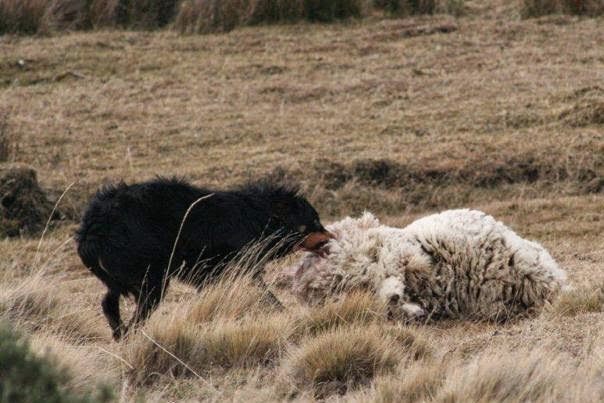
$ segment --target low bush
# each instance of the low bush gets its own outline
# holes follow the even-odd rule
[[[0,323],[0,402],[4,403],[35,402],[55,403],[86,402],[105,402],[113,400],[108,389],[102,388],[98,397],[88,394],[81,396],[75,394],[66,389],[68,378],[64,370],[58,368],[55,362],[49,357],[38,357],[30,349],[29,343],[10,328],[7,323]]]

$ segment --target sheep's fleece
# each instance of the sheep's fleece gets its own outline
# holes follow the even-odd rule
[[[420,219],[403,229],[384,226],[369,212],[358,218],[346,218],[327,227],[336,236],[326,247],[328,252],[325,258],[308,252],[290,272],[293,276],[293,290],[300,299],[310,304],[318,304],[352,289],[370,289],[385,303],[390,318],[402,320],[436,318],[464,318],[499,321],[534,312],[552,301],[566,282],[566,274],[541,245],[521,238],[510,229],[490,216],[480,211],[464,209],[447,211]]]

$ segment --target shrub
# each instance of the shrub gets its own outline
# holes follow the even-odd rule
[[[6,323],[0,323],[0,402],[4,403],[33,402],[63,403],[76,402],[104,402],[112,400],[108,389],[102,387],[100,395],[95,397],[89,394],[78,396],[65,389],[68,378],[64,371],[56,366],[55,362],[49,357],[37,357],[30,349],[28,342],[12,331]]]
[[[376,381],[375,388],[374,403],[409,403],[421,401],[429,401],[437,392],[446,378],[446,366],[441,363],[434,363],[428,364],[423,363],[404,369],[400,375],[384,377]]]
[[[549,14],[562,13],[580,15],[587,15],[594,16],[604,14],[604,1],[600,0],[522,0],[521,6],[522,8],[522,15],[525,17],[536,17]]]

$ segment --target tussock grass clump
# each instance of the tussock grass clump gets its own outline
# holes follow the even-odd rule
[[[187,313],[186,320],[191,323],[200,323],[209,322],[218,319],[239,319],[245,316],[262,311],[266,312],[270,308],[263,300],[264,291],[248,276],[240,276],[236,278],[232,278],[232,276],[225,276],[222,280],[217,283],[204,287]]]
[[[278,358],[289,333],[287,321],[277,316],[261,320],[227,321],[214,321],[211,326],[197,326],[180,319],[168,323],[157,321],[144,330],[130,338],[124,348],[125,359],[132,367],[128,375],[138,384],[151,383],[159,377],[165,376],[178,378],[196,376],[218,370],[223,371],[231,369],[270,365]]]
[[[304,311],[301,316],[295,319],[294,326],[296,334],[307,334],[314,335],[339,327],[370,323],[378,320],[383,317],[384,308],[371,293],[355,292],[347,295],[340,301],[332,302],[316,308]]]
[[[0,304],[0,317],[8,320],[22,328],[32,331],[40,330],[57,332],[71,339],[83,340],[94,339],[100,337],[97,325],[97,318],[92,315],[82,315],[77,306],[68,305],[60,292],[55,291],[60,288],[63,279],[59,277],[47,276],[37,273],[20,283],[1,291]]]
[[[569,375],[567,368],[560,361],[560,357],[543,352],[533,353],[519,351],[515,353],[492,351],[488,354],[483,354],[466,365],[449,372],[442,388],[437,395],[435,400],[445,402],[466,402],[471,401],[478,402],[501,401],[560,401],[565,400],[564,395],[568,385],[565,381]]]
[[[2,291],[3,296],[0,300],[0,315],[12,321],[30,322],[38,326],[47,321],[51,313],[56,310],[59,305],[59,301],[47,286],[44,286],[42,279],[38,277],[32,277],[27,281],[13,289]]]
[[[557,14],[561,13],[570,14],[595,16],[604,14],[604,3],[600,0],[522,0],[522,13],[525,18],[542,16],[549,14]]]
[[[363,2],[359,0],[184,0],[175,21],[175,28],[182,33],[196,33],[227,32],[238,26],[252,25],[264,23],[289,22],[304,20],[325,22],[361,16],[363,11]]]
[[[376,382],[373,395],[374,403],[392,403],[396,402],[405,403],[409,403],[421,401],[428,401],[432,399],[444,382],[446,373],[446,366],[441,363],[434,363],[427,365],[425,362],[402,370],[400,374],[379,378]]]
[[[385,334],[391,337],[395,340],[396,344],[400,346],[407,355],[414,360],[423,360],[432,357],[434,351],[433,348],[427,339],[423,336],[419,330],[400,325],[395,325],[385,329]]]
[[[565,316],[573,316],[585,313],[601,312],[604,308],[604,284],[598,284],[585,288],[576,288],[562,293],[552,308],[552,312]]]
[[[311,387],[316,397],[324,397],[336,393],[343,394],[352,389],[366,384],[378,374],[386,373],[393,370],[401,359],[400,349],[396,347],[393,339],[383,336],[379,328],[373,326],[369,327],[342,328],[321,334],[315,338],[309,338],[298,348],[291,352],[286,364],[287,369],[291,378],[298,387],[302,388]]]
[[[21,233],[34,234],[42,230],[52,213],[54,204],[48,200],[47,196],[38,183],[36,171],[28,166],[20,164],[10,164],[0,167],[0,227],[6,226],[4,233],[0,233],[0,236],[15,236]]]

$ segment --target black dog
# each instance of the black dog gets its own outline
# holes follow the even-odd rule
[[[266,259],[281,257],[299,247],[317,252],[332,236],[323,228],[316,210],[294,189],[266,182],[248,185],[234,191],[216,191],[198,188],[178,179],[160,179],[133,185],[120,184],[100,190],[92,200],[76,234],[79,255],[82,261],[107,287],[108,291],[102,302],[102,308],[117,341],[127,330],[120,318],[119,297],[133,295],[138,305],[130,326],[135,325],[149,316],[160,302],[170,278],[174,277],[200,287],[208,280],[221,273],[228,262],[252,244],[258,247],[257,254]],[[261,269],[253,276],[261,278]]]

